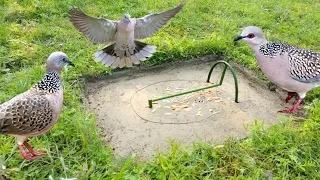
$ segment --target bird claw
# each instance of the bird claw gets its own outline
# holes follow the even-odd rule
[[[25,155],[22,153],[22,155],[25,159],[30,160],[37,160],[39,159],[35,156],[40,156],[45,155],[45,153],[34,151],[27,151]],[[30,155],[32,156],[29,156]]]
[[[290,108],[290,109],[278,111],[278,112],[283,113],[291,113],[295,110],[292,108]]]
[[[298,107],[303,100],[303,98],[299,98],[299,100],[295,103],[293,107],[289,109],[280,111],[278,112],[285,113],[291,113],[296,110],[302,110]]]
[[[278,111],[278,112],[283,113],[292,113],[296,110],[297,111],[301,111],[302,109],[298,107],[296,108],[292,108],[285,110]]]
[[[27,154],[31,154],[35,156],[41,156],[47,154],[45,153],[35,151],[31,151],[33,152],[28,151]]]
[[[38,158],[34,156],[29,156],[26,154],[22,154],[23,157],[27,160],[38,160]]]

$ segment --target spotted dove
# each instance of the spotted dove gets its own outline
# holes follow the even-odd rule
[[[37,159],[35,156],[43,155],[42,153],[34,151],[28,143],[26,138],[37,136],[45,133],[53,127],[61,113],[63,100],[63,93],[61,73],[62,68],[66,65],[74,65],[63,52],[54,52],[48,57],[46,68],[46,72],[41,81],[40,81],[28,90],[23,93],[16,96],[0,105],[0,133],[6,134],[12,136],[17,137],[18,146],[24,158],[28,160],[33,160]],[[28,154],[24,149],[23,145],[28,149]],[[33,155],[33,156],[27,155],[29,154]]]
[[[320,85],[320,54],[309,50],[283,43],[273,42],[268,42],[263,33],[262,30],[254,26],[249,26],[244,29],[241,35],[240,35],[233,40],[236,41],[243,39],[253,50],[259,65],[262,71],[274,84],[287,91],[288,91],[288,96],[286,99],[286,103],[293,97],[296,92],[299,96],[299,98],[292,108],[280,112],[290,113],[296,110],[305,97],[307,92]]]
[[[150,14],[140,18],[131,18],[129,14],[124,14],[121,20],[115,21],[102,18],[96,18],[88,16],[79,9],[73,7],[70,11],[70,20],[76,28],[86,36],[92,43],[105,44],[111,42],[116,38],[115,42],[101,50],[98,51],[94,54],[96,62],[102,62],[107,67],[112,66],[112,68],[132,67],[132,63],[138,64],[142,61],[144,61],[156,51],[156,47],[136,40],[134,39],[143,39],[151,36],[155,33],[180,11],[184,5],[182,2],[181,4],[174,8],[163,12]]]

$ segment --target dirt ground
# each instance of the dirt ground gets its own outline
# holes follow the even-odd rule
[[[204,58],[182,62],[173,62],[158,66],[139,68],[135,67],[128,70],[115,72],[111,75],[98,78],[87,78],[86,87],[86,102],[88,106],[97,116],[97,123],[101,130],[105,141],[113,147],[116,155],[123,157],[135,153],[141,158],[149,158],[155,155],[157,151],[164,151],[169,145],[168,141],[173,140],[189,145],[194,141],[200,140],[220,143],[232,136],[240,139],[246,137],[249,132],[245,130],[246,125],[253,124],[254,120],[265,121],[267,127],[284,115],[276,112],[292,105],[284,103],[285,94],[281,93],[281,99],[279,93],[271,92],[264,83],[253,73],[236,64],[232,64],[236,71],[239,84],[239,103],[234,103],[235,89],[233,77],[228,70],[222,86],[159,101],[153,104],[153,108],[148,108],[148,100],[208,85],[205,81],[212,65],[220,58],[213,55],[204,57]],[[221,66],[215,68],[212,74],[211,82],[217,82],[222,71]]]

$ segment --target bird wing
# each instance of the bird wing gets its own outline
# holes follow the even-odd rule
[[[50,105],[49,101],[45,96],[41,95],[29,97],[19,99],[0,109],[0,132],[2,133],[16,135],[27,135],[36,134],[47,128],[53,123],[53,111]]]
[[[115,35],[117,31],[117,22],[109,20],[102,18],[94,18],[89,16],[84,13],[79,9],[73,7],[70,11],[70,20],[75,27],[81,32],[91,41],[95,43],[104,44],[109,42],[113,40]]]
[[[297,47],[292,46],[288,52],[289,65],[292,78],[298,81],[307,83],[311,83],[315,82],[320,81],[320,54],[312,51],[310,50],[304,49]]]
[[[135,33],[134,37],[137,39],[142,39],[148,37],[149,37],[155,33],[163,26],[173,17],[181,10],[184,5],[184,3],[182,3],[180,4],[174,8],[163,12],[150,14],[145,16],[141,18],[137,18],[136,21],[135,29]]]

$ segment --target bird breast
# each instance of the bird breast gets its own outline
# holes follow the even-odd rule
[[[62,86],[58,91],[52,94],[48,95],[45,96],[49,99],[50,105],[52,107],[53,113],[53,121],[57,121],[62,110],[63,100],[63,93]]]
[[[132,21],[129,23],[121,21],[118,23],[117,28],[118,37],[129,38],[134,39],[134,32],[135,22],[132,18]]]

